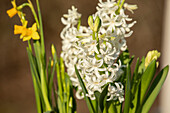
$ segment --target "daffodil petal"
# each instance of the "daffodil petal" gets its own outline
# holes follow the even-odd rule
[[[28,37],[23,37],[23,41],[26,41],[31,39],[31,36],[26,36]]]
[[[23,39],[24,36],[21,34],[20,37],[20,39]]]
[[[40,37],[38,33],[37,32],[33,32],[32,35],[32,39],[36,40],[40,39]]]
[[[37,31],[37,26],[35,22],[32,26],[32,31]]]

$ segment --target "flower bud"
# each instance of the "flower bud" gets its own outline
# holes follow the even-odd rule
[[[160,56],[160,52],[159,52],[156,50],[151,50],[153,51],[149,51],[145,59],[145,68],[147,68],[147,67],[151,62],[153,60],[157,60]],[[159,63],[160,62],[156,62],[157,68],[159,64]]]
[[[101,26],[101,18],[100,20],[99,16],[97,16],[94,23],[94,32],[98,32]]]
[[[56,52],[55,49],[54,45],[52,43],[51,47],[52,55],[54,56]]]
[[[88,23],[92,31],[94,29],[93,22],[93,18],[94,17],[90,16],[88,18]]]

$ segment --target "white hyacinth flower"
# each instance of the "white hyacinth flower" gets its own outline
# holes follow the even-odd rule
[[[133,10],[136,8],[134,6],[128,5],[125,2],[124,8],[119,9],[118,4],[115,0],[108,0],[105,2],[99,0],[98,6],[96,7],[97,11],[90,19],[91,19],[90,27],[82,26],[83,25],[78,25],[82,15],[78,13],[76,8],[73,5],[72,8],[68,10],[68,14],[65,14],[61,19],[62,23],[67,26],[65,26],[60,35],[62,39],[62,51],[61,56],[63,59],[67,68],[67,72],[72,82],[73,86],[77,87],[76,97],[81,100],[85,96],[89,96],[93,101],[95,98],[94,91],[102,92],[105,85],[109,84],[108,88],[107,101],[114,100],[118,100],[120,103],[124,101],[124,87],[122,83],[117,80],[121,77],[123,72],[122,67],[124,67],[121,62],[118,58],[121,52],[127,50],[126,39],[124,38],[131,36],[133,32],[130,28],[137,22],[133,20],[126,15],[124,9]],[[81,88],[74,68],[75,64],[77,68],[83,81],[88,92],[88,94],[84,95]],[[98,16],[100,18],[101,22],[100,28],[97,30],[91,29],[95,27],[93,23]],[[119,13],[115,12],[119,10]]]
[[[133,5],[126,3],[124,3],[124,8],[128,10],[132,13],[134,13],[133,10],[136,10],[138,8],[137,5]]]

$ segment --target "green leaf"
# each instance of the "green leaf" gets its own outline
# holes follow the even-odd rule
[[[137,58],[137,60],[135,68],[132,79],[131,85],[132,89],[131,87],[132,98],[131,96],[132,100],[131,106],[130,113],[135,113],[136,109],[139,105],[139,103],[138,103],[140,95],[139,94],[139,84],[140,80],[139,82],[139,76],[140,76],[138,72],[139,66],[140,65],[139,58]]]
[[[121,53],[118,59],[120,59],[122,63],[122,64],[126,65],[128,62],[130,66],[134,58],[134,56],[131,56],[130,58],[130,54],[127,48],[125,51]],[[117,61],[118,61],[118,60],[117,59]]]
[[[138,83],[137,85],[136,83],[136,88],[137,86],[135,93],[132,95],[134,96],[132,102],[131,108],[129,112],[130,113],[135,113],[135,112],[140,104],[139,102],[140,100],[140,83]]]
[[[139,66],[138,73],[142,75],[144,73],[145,69],[145,57],[142,57],[142,58],[141,62]]]
[[[85,96],[84,97],[87,104],[88,108],[90,112],[91,113],[95,113],[95,111],[91,101],[89,97],[86,96],[86,94],[88,94],[87,90],[81,77],[78,71],[76,65],[75,67],[75,71],[79,81],[81,87]]]
[[[109,84],[107,84],[100,95],[99,102],[99,104],[101,112],[103,112],[104,108],[104,104],[106,104],[107,98],[108,88]]]
[[[125,92],[125,99],[124,112],[122,113],[129,113],[130,104],[131,100],[131,71],[129,63],[127,65],[126,75],[126,79]]]
[[[100,96],[100,92],[96,91],[95,90],[94,94],[96,98],[95,100],[96,102],[95,110],[96,108],[95,112],[98,113],[102,113],[100,107],[99,100]]]
[[[160,90],[167,76],[169,70],[169,66],[166,66],[165,68],[161,70],[161,71],[157,76],[153,82],[149,90],[143,105],[142,109],[142,113],[147,113],[150,109],[159,92],[160,92]]]
[[[107,98],[108,86],[110,84],[107,84],[104,88],[102,92],[101,93],[97,91],[95,91],[95,94],[94,92],[96,99],[96,112],[99,113],[103,113],[104,107],[106,103]]]
[[[49,96],[49,100],[50,100],[52,106],[52,93],[53,83],[54,85],[53,81],[55,69],[55,62],[54,60],[54,64],[52,70],[52,71],[49,77],[49,82],[48,86],[49,92],[48,91],[49,95],[47,96]],[[51,63],[50,62],[50,64],[51,64]]]
[[[110,101],[106,102],[106,103],[104,107],[103,113],[116,113],[116,109],[114,105],[113,106],[113,101]]]
[[[155,74],[156,68],[156,62],[154,59],[149,65],[143,74],[141,78],[141,92],[140,103],[141,105],[143,101],[146,93],[152,81]]]
[[[132,79],[132,84],[131,82],[132,86],[131,84],[132,87],[131,92],[132,90],[132,94],[134,94],[136,90],[136,85],[138,82],[138,77],[139,79],[138,75],[139,63],[140,65],[139,60],[139,59],[138,57],[135,68]]]
[[[27,51],[30,64],[31,69],[33,74],[34,74],[36,82],[37,82],[38,89],[41,89],[40,80],[37,70],[37,66],[35,60],[35,58],[34,57],[28,47],[27,50]]]
[[[43,66],[41,56],[41,51],[40,42],[38,41],[34,41],[33,46],[34,44],[34,48],[36,59],[37,64],[38,68],[38,72],[40,73],[41,76],[42,64]]]
[[[55,67],[57,68],[55,69],[57,74],[57,79],[58,89],[58,93],[59,91],[58,95],[60,95],[62,103],[63,101],[63,89],[61,76],[60,71],[61,69],[60,68],[59,61],[57,55],[56,49],[54,45],[52,44],[51,46],[51,50],[54,62],[54,65],[57,65]],[[63,65],[64,65],[64,64],[63,63]]]
[[[40,82],[39,77],[37,71],[37,70],[36,66],[37,68],[34,56],[33,57],[31,48],[28,48],[27,46],[27,51],[30,65],[32,78],[33,80],[34,87],[36,100],[37,108],[37,112],[40,113],[42,112],[43,107],[45,104],[43,100],[43,98],[41,90]],[[42,108],[41,106],[42,104]]]
[[[67,93],[69,89],[69,95],[66,96],[69,96],[69,101],[67,102],[69,107],[69,112],[72,113],[76,111],[76,101],[74,97],[73,90],[73,86],[69,76],[67,73],[65,73],[66,77],[67,82],[66,80],[67,86],[69,86],[68,90],[67,88]]]
[[[53,84],[53,92],[55,105],[56,110],[57,112],[58,108],[57,103],[58,105],[57,100],[57,95],[55,87],[55,84]]]
[[[46,113],[56,113],[53,111],[45,111],[47,112],[43,112]]]
[[[47,70],[48,74],[48,80],[47,84],[49,85],[49,81],[51,76],[51,60],[52,62],[51,57],[49,57],[48,66]]]
[[[111,101],[111,103],[108,109],[108,113],[117,113],[116,105],[115,105],[113,101]]]
[[[46,63],[44,62],[44,58],[42,53],[42,49],[39,41],[34,41],[34,44],[33,42],[36,58],[36,59],[38,67],[38,71],[40,75],[41,85],[42,94],[44,99],[45,104],[47,109],[48,110],[50,111],[52,109],[48,98],[47,82],[46,69]]]
[[[115,104],[116,108],[117,113],[122,113],[122,103],[117,104],[116,105]]]

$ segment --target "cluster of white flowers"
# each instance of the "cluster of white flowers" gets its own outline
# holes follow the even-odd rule
[[[120,102],[124,101],[124,88],[121,82],[117,82],[122,73],[121,66],[121,61],[117,61],[118,56],[119,56],[121,51],[125,51],[127,47],[125,37],[128,37],[134,32],[129,29],[136,23],[136,21],[130,22],[133,20],[126,15],[125,16],[124,10],[129,8],[127,3],[125,7],[120,8],[115,0],[108,0],[104,2],[100,0],[97,8],[97,12],[93,15],[93,19],[99,17],[101,21],[101,25],[99,31],[94,35],[92,30],[88,27],[80,25],[78,25],[82,15],[78,13],[76,8],[73,5],[71,10],[68,10],[68,14],[65,14],[63,18],[61,18],[62,22],[65,26],[61,33],[62,43],[62,51],[61,56],[65,62],[67,68],[67,72],[72,82],[73,86],[77,87],[76,97],[80,99],[84,97],[81,86],[80,85],[77,76],[75,72],[75,65],[76,65],[88,91],[87,97],[88,95],[92,100],[95,99],[94,92],[97,91],[102,92],[105,85],[109,83],[108,90],[108,96],[107,100],[119,100]],[[95,36],[99,40],[94,39]]]

